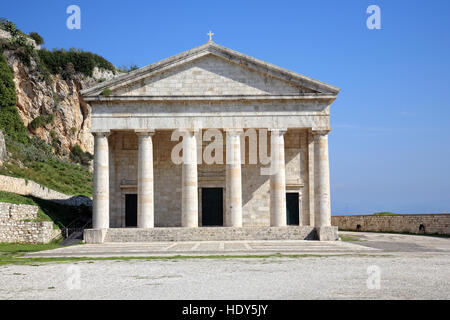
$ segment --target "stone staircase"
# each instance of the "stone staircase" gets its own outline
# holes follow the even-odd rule
[[[241,228],[227,227],[207,227],[191,228],[169,227],[145,229],[129,228],[115,228],[107,229],[104,242],[148,242],[171,241],[219,241],[242,240],[318,240],[318,236],[314,227],[306,226],[272,227],[245,227]]]

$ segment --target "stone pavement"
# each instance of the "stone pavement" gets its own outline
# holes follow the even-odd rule
[[[411,253],[418,254],[437,253],[450,254],[450,239],[424,236],[353,232],[340,232],[340,236],[357,238],[360,241],[315,241],[293,240],[269,241],[203,241],[179,242],[118,243],[88,244],[67,247],[27,254],[25,257],[120,257],[192,255],[263,255],[279,253],[284,254],[316,254],[323,255],[346,254],[400,254]]]
[[[378,249],[356,245],[348,242],[334,241],[336,242],[327,242],[296,240],[268,241],[260,240],[262,241],[205,241],[183,242],[163,242],[141,243],[119,243],[87,244],[67,247],[51,250],[27,254],[26,257],[111,257],[138,256],[162,256],[185,255],[243,255],[254,254],[252,255],[281,253],[288,254],[323,254],[367,252],[379,251]]]

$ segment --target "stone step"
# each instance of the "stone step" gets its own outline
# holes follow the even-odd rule
[[[314,227],[306,226],[290,226],[288,227],[244,227],[240,228],[230,227],[215,227],[183,228],[176,227],[168,228],[153,228],[149,229],[127,228],[112,228],[107,230],[104,242],[144,242],[167,241],[219,241],[242,240],[317,240],[317,234]]]

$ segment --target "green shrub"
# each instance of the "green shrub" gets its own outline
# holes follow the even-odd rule
[[[49,114],[51,115],[41,115],[32,120],[29,124],[30,128],[34,130],[38,129],[36,128],[44,127],[45,125],[53,123],[54,119],[54,114]]]
[[[31,162],[35,161],[42,162],[47,162],[54,157],[51,147],[44,141],[38,137],[31,138],[28,144],[24,144],[12,138],[8,135],[5,135],[5,140],[7,148],[13,155],[13,159],[19,160],[23,162]]]
[[[61,155],[61,150],[62,152],[61,146],[61,142],[57,134],[54,130],[52,130],[50,131],[51,141],[51,145],[54,149],[55,150],[55,154]]]
[[[36,32],[33,32],[29,33],[30,38],[32,38],[35,42],[38,45],[42,45],[44,43],[44,39]]]
[[[109,88],[105,88],[101,93],[101,95],[106,96],[110,96],[112,92],[111,91]]]
[[[5,163],[0,169],[0,174],[28,179],[55,190],[67,194],[92,196],[92,175],[86,167],[71,163],[68,160],[57,157],[52,151],[52,147],[44,141],[37,137],[33,137],[28,146],[13,140],[10,136],[5,135],[6,146],[13,159],[20,160],[25,166],[21,167],[13,163]]]
[[[88,152],[84,152],[78,144],[76,144],[72,149],[70,155],[70,159],[75,162],[83,165],[88,166],[90,161],[93,159],[93,155]]]
[[[92,76],[94,68],[96,67],[107,70],[115,71],[115,67],[109,62],[101,56],[88,52],[72,48],[68,51],[63,49],[49,51],[45,49],[39,50],[38,54],[41,60],[52,74],[62,74],[69,62],[72,64],[75,71],[76,72],[82,73],[87,76]]]
[[[0,56],[0,128],[4,134],[8,135],[21,143],[28,144],[29,140],[26,129],[21,119],[16,106],[17,101],[14,81],[13,80],[13,72],[7,64],[5,59],[1,53]]]
[[[396,213],[388,212],[376,212],[378,213],[374,213],[374,215],[396,215]]]
[[[68,62],[61,74],[63,79],[66,80],[70,80],[74,79],[74,77],[76,73],[73,63],[69,62]]]
[[[132,63],[128,66],[124,65],[124,66],[117,68],[118,71],[126,73],[139,69],[139,67],[135,64]]]

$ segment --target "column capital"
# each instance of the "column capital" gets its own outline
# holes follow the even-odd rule
[[[96,137],[107,137],[112,133],[109,131],[94,131],[96,132],[92,132],[90,133]]]
[[[319,136],[328,135],[331,131],[331,129],[322,129],[318,130],[312,130],[311,133],[313,136],[317,136],[321,135]]]
[[[135,133],[139,136],[153,136],[155,132],[155,130],[151,129],[138,129],[140,130],[135,130]]]
[[[287,132],[287,128],[270,128],[267,130],[271,132],[271,134],[273,134],[283,135]]]

